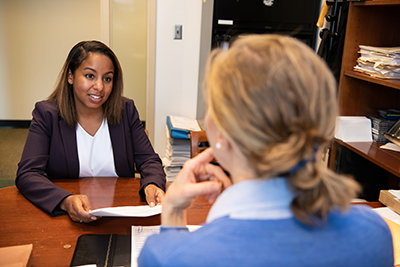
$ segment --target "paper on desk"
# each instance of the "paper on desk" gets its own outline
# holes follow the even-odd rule
[[[384,207],[382,208],[378,208],[372,209],[375,211],[382,217],[384,218],[390,229],[392,234],[394,251],[395,265],[395,266],[399,266],[400,262],[400,215],[398,214],[388,207]]]
[[[161,213],[162,207],[161,205],[158,205],[152,208],[147,205],[143,205],[145,206],[131,206],[113,207],[96,209],[91,211],[90,213],[91,215],[109,217],[147,217],[159,214]]]
[[[385,149],[395,151],[400,152],[400,146],[397,145],[393,143],[388,142],[390,143],[388,143],[379,147],[382,149]]]
[[[387,207],[383,207],[379,208],[374,208],[373,210],[379,214],[380,216],[390,220],[398,224],[400,224],[400,215],[393,211],[391,208]]]

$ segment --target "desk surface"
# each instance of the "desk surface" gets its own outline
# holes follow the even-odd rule
[[[53,217],[32,204],[20,193],[16,186],[0,189],[0,247],[28,244],[33,244],[32,266],[69,266],[73,255],[77,239],[81,234],[131,234],[131,225],[140,226],[160,225],[160,215],[144,218],[126,218],[104,217],[97,221],[87,224],[78,223],[71,221],[68,215]],[[138,193],[140,185],[140,179],[134,178],[82,178],[78,180],[57,180],[53,182],[74,194],[86,194],[93,209],[114,206],[130,206],[147,205],[141,201]],[[204,223],[211,205],[202,197],[198,197],[193,202],[187,212],[188,224],[196,225]]]

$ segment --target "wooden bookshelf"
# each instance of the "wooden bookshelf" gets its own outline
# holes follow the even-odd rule
[[[380,47],[400,46],[400,22],[399,18],[400,10],[400,0],[378,0],[376,1],[354,2],[350,3],[342,61],[342,65],[338,92],[339,110],[341,116],[354,116],[377,115],[377,109],[384,108],[389,108],[400,109],[400,80],[379,79],[353,71],[353,67],[357,64],[356,60],[359,56],[359,45],[382,46]],[[331,157],[329,163],[330,168],[335,169],[335,149],[337,145],[342,145],[365,158],[371,162],[388,171],[396,177],[400,177],[400,152],[384,151],[378,147],[382,144],[365,142],[355,143],[346,143],[339,140],[334,140],[331,151]]]

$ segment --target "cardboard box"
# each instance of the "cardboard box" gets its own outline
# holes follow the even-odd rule
[[[379,201],[386,206],[389,207],[397,213],[400,214],[400,202],[395,195],[394,195],[387,190],[381,190],[380,192]]]
[[[18,266],[19,267],[30,267],[31,265],[31,258],[33,246],[32,244],[28,244],[26,245],[21,245],[4,247],[0,248],[0,266],[14,267]]]

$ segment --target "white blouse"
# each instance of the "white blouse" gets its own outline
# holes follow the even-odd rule
[[[97,176],[110,177],[117,177],[114,162],[113,152],[108,125],[106,117],[94,136],[92,136],[85,131],[79,123],[76,130],[79,165],[80,170],[79,177],[93,177]]]

